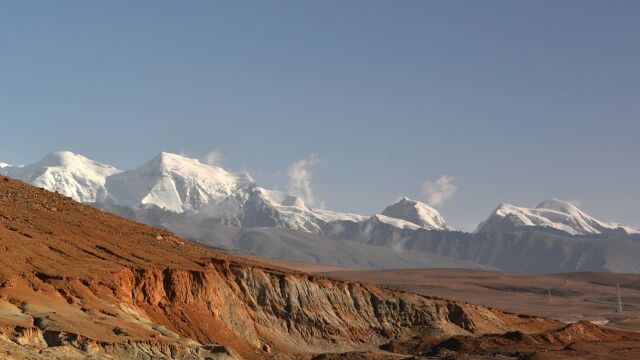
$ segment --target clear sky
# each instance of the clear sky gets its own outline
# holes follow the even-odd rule
[[[448,175],[449,196],[437,206],[448,221],[458,228],[470,230],[502,201],[530,207],[549,197],[581,201],[584,210],[604,220],[640,225],[640,1],[510,1],[260,1],[253,2],[221,1],[13,1],[0,3],[0,161],[16,164],[34,162],[47,153],[65,148],[124,169],[134,168],[162,150],[202,156],[214,149],[222,153],[225,168],[249,171],[262,185],[287,189],[287,171],[294,162],[314,156],[311,182],[315,196],[331,209],[373,214],[401,195],[425,200],[424,183]]]

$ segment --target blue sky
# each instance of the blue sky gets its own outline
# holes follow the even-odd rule
[[[161,150],[202,156],[215,148],[223,154],[225,168],[249,171],[262,185],[287,189],[287,171],[294,162],[315,155],[311,184],[316,197],[335,210],[374,213],[401,195],[424,199],[423,184],[447,174],[458,190],[438,207],[448,221],[459,228],[471,229],[502,201],[530,207],[550,196],[581,201],[583,209],[600,218],[640,226],[640,1],[277,1],[235,2],[211,1],[7,2],[0,4],[0,162],[31,163],[51,151],[69,149],[125,169],[134,168]]]

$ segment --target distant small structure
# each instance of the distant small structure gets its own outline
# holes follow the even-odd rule
[[[617,304],[615,312],[618,313],[623,313],[623,308],[621,299],[620,288],[618,283],[617,286]]]

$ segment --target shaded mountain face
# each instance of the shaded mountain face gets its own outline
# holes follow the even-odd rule
[[[184,214],[171,213],[161,209],[134,209],[106,204],[92,204],[103,210],[143,223],[169,229],[180,236],[210,247],[230,252],[255,255],[276,259],[316,264],[330,265],[353,269],[378,268],[455,268],[494,269],[494,267],[482,265],[469,261],[454,259],[450,257],[416,251],[399,251],[393,247],[372,245],[356,241],[342,239],[326,235],[274,228],[242,228],[223,225],[209,220]]]
[[[407,232],[389,228],[383,232],[370,238],[369,244],[391,247],[400,242],[404,251],[418,251],[494,267],[506,271],[537,274],[552,273],[579,272],[585,271],[596,272],[640,273],[640,264],[637,260],[640,255],[640,234],[605,234],[576,236],[560,231],[550,231],[544,228],[525,228],[509,232],[489,232],[469,234],[460,232],[426,231]]]
[[[609,223],[598,220],[582,211],[569,202],[551,198],[542,202],[535,208],[531,209],[505,204],[500,204],[489,217],[477,227],[476,232],[497,232],[512,231],[524,227],[542,227],[562,231],[574,235],[584,235],[603,234],[615,232],[621,232],[629,234],[640,233],[638,230],[615,223]]]
[[[540,332],[564,326],[558,322],[530,316],[521,316],[479,306],[384,289],[358,283],[330,279],[271,267],[201,247],[165,231],[135,223],[13,179],[0,176],[0,317],[0,349],[31,358],[122,358],[143,359],[152,356],[163,358],[263,358],[268,356],[303,357],[318,353],[373,350],[393,339],[397,341],[414,339],[416,335],[439,337],[504,333],[509,331]]]

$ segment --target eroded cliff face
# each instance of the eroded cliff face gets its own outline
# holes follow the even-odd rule
[[[375,347],[390,340],[418,334],[431,334],[440,336],[485,333],[501,333],[517,329],[520,325],[533,322],[549,323],[545,320],[508,314],[484,307],[382,289],[357,283],[346,282],[296,273],[286,273],[224,261],[212,261],[203,271],[191,271],[168,269],[123,270],[114,274],[115,296],[119,300],[141,308],[155,320],[201,342],[213,341],[225,344],[225,340],[206,330],[222,326],[227,333],[232,333],[248,347],[256,349],[272,349],[292,353],[340,352]]]
[[[489,308],[304,274],[224,254],[187,242],[165,231],[144,226],[77,203],[70,199],[0,176],[0,352],[25,353],[24,358],[71,358],[78,357],[147,359],[154,356],[162,358],[224,358],[305,357],[311,354],[375,349],[382,344],[419,335],[441,336],[534,331],[557,324],[549,320],[508,314]]]
[[[197,359],[203,358],[220,359],[241,358],[234,350],[215,343],[201,343],[172,331],[152,320],[143,310],[112,298],[101,290],[101,285],[96,286],[96,279],[48,278],[39,273],[12,277],[0,284],[0,358],[21,359],[139,359],[162,358]]]
[[[3,307],[0,318],[6,326],[0,332],[15,343],[23,344],[38,351],[59,347],[107,357],[143,359],[150,355],[171,358],[213,358],[211,350],[216,349],[216,358],[302,357],[309,354],[373,350],[391,341],[402,341],[418,335],[440,337],[459,335],[489,334],[545,328],[556,324],[544,319],[505,313],[484,307],[374,287],[360,283],[341,281],[294,272],[288,272],[244,264],[229,260],[212,259],[200,270],[145,268],[123,268],[99,277],[56,277],[40,273],[18,276],[0,288],[0,297]],[[66,352],[63,357],[74,357]]]

